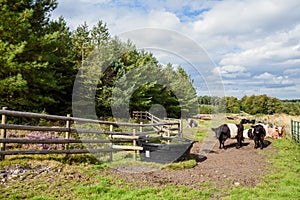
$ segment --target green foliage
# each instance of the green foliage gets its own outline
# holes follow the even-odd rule
[[[50,13],[56,8],[57,4],[55,0],[24,1],[24,0],[13,1],[4,0],[0,2],[0,50],[1,54],[0,59],[0,78],[1,82],[0,91],[0,97],[2,100],[0,106],[6,106],[12,109],[18,110],[35,111],[40,112],[44,110],[48,113],[54,113],[58,114],[63,111],[65,112],[70,104],[71,99],[67,93],[71,91],[72,76],[75,72],[72,62],[68,57],[70,55],[68,42],[70,42],[69,31],[63,19],[54,22],[50,22]],[[68,77],[69,81],[65,81],[66,77]],[[12,84],[13,80],[16,83]]]
[[[282,109],[282,104],[280,100],[275,98],[269,97],[267,95],[263,95],[257,96],[251,95],[253,96],[244,96],[241,100],[241,106],[242,110],[248,113],[252,114],[256,114],[260,113],[265,114],[269,114],[280,113]]]
[[[94,110],[94,98],[96,97],[95,105],[97,116],[105,117],[112,116],[114,111],[117,112],[118,118],[126,118],[129,112],[137,110],[148,111],[153,105],[158,104],[166,108],[167,116],[176,118],[190,114],[192,110],[196,110],[197,106],[196,92],[191,83],[190,77],[186,73],[181,67],[174,69],[170,63],[165,67],[159,64],[157,60],[151,52],[138,51],[131,42],[122,42],[117,38],[111,38],[107,32],[106,26],[102,23],[98,23],[98,27],[94,27],[90,31],[86,24],[77,28],[74,35],[74,46],[77,46],[77,52],[82,52],[76,56],[82,55],[82,60],[80,72],[77,80],[78,82],[74,85],[78,85],[75,96],[77,109],[86,111],[87,107]],[[98,40],[92,38],[97,36]],[[90,56],[85,57],[86,53]],[[96,94],[92,91],[96,90]]]
[[[283,107],[282,112],[290,115],[300,115],[300,101],[283,101]]]
[[[257,114],[268,114],[283,113],[291,115],[300,115],[300,102],[295,100],[287,101],[289,100],[280,100],[276,98],[265,95],[253,95],[251,96],[243,96],[240,100],[234,97],[221,97],[223,98],[218,97],[202,96],[198,97],[199,109],[199,113],[211,113],[215,112],[238,113],[241,111],[254,115]]]
[[[206,105],[202,104],[204,105],[199,105],[198,112],[202,114],[212,114],[213,108],[213,106],[211,105]]]

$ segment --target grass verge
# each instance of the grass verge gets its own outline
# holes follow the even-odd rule
[[[269,161],[271,162],[272,166],[269,170],[270,174],[263,178],[260,184],[253,188],[243,188],[236,187],[231,190],[228,196],[223,199],[225,199],[237,200],[242,199],[248,200],[257,199],[276,199],[280,200],[285,199],[299,199],[300,195],[300,147],[292,142],[288,140],[282,139],[284,140],[274,140],[273,145],[278,149],[278,153],[274,155],[264,155],[269,157]]]

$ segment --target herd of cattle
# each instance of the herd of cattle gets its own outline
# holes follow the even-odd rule
[[[220,126],[216,128],[212,128],[212,129],[216,134],[216,136],[219,141],[219,148],[226,148],[224,143],[227,139],[231,138],[235,138],[237,139],[237,143],[236,148],[238,148],[242,147],[243,142],[245,138],[252,139],[254,140],[254,148],[258,148],[259,146],[262,150],[264,147],[264,139],[267,138],[272,138],[276,139],[283,138],[284,134],[283,130],[285,126],[281,127],[276,126],[274,127],[270,127],[267,125],[260,122],[259,121],[256,125],[254,120],[252,120],[242,119],[240,123],[239,124],[229,123],[223,124]],[[244,129],[244,124],[250,124],[248,123],[253,124],[250,129]]]

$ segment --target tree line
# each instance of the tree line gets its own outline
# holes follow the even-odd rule
[[[221,112],[232,113],[238,113],[242,111],[253,115],[258,114],[264,114],[285,113],[291,115],[300,115],[300,100],[281,100],[277,98],[267,96],[266,94],[263,95],[257,95],[245,96],[240,99],[233,97],[229,96],[225,97],[207,96],[199,96],[198,99],[199,109],[199,113],[217,113]]]
[[[78,96],[86,94],[85,89],[91,89],[90,84],[96,85],[95,94],[92,100],[95,105],[96,112],[98,117],[112,116],[112,108],[123,108],[124,101],[115,97],[130,94],[129,103],[129,112],[136,110],[149,110],[154,104],[160,104],[164,106],[169,117],[181,117],[193,111],[197,101],[196,91],[192,84],[192,80],[182,67],[175,67],[170,63],[165,66],[159,63],[152,53],[137,49],[131,41],[123,42],[116,37],[111,36],[105,23],[101,20],[91,28],[85,22],[74,30],[70,30],[62,16],[57,20],[50,20],[51,12],[57,8],[58,4],[56,0],[1,0],[0,6],[0,107],[6,106],[13,110],[19,110],[33,112],[43,112],[51,114],[64,115],[72,112],[72,108],[74,88],[74,83],[77,79],[83,87],[81,91],[76,91]],[[133,91],[131,84],[119,90],[115,89],[125,75],[132,70],[136,72],[131,78],[142,83]],[[91,56],[95,50],[105,50],[105,54],[101,59],[101,66],[105,66],[105,70],[98,69],[96,64],[92,64]],[[166,77],[163,81],[159,82],[151,77],[144,85],[142,81],[148,76],[145,71],[152,73],[154,77]],[[90,99],[83,98],[75,103],[85,109]],[[93,72],[99,72],[98,77],[92,77]],[[78,75],[79,70],[83,73]],[[174,88],[178,88],[174,93]]]

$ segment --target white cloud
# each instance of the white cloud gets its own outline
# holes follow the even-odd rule
[[[250,77],[250,73],[248,72],[247,72],[246,68],[241,66],[235,65],[227,65],[225,66],[217,67],[213,69],[213,73],[215,74],[220,73],[222,77],[230,78],[245,77]]]
[[[254,33],[258,34],[267,30],[265,29],[279,29],[287,26],[283,23],[293,23],[298,20],[300,16],[300,12],[298,12],[297,7],[299,10],[300,1],[281,1],[267,0],[261,1],[247,0],[241,1],[231,0],[226,1],[222,1],[214,6],[210,11],[204,14],[202,19],[194,23],[194,30],[201,33],[218,34],[233,34],[233,35]]]
[[[282,32],[269,36],[263,41],[257,42],[253,42],[251,45],[245,46],[245,49],[242,49],[238,52],[232,53],[228,53],[224,55],[220,62],[221,65],[231,65],[229,64],[237,65],[250,66],[257,69],[262,69],[261,66],[268,67],[269,65],[268,71],[273,69],[274,65],[279,65],[279,67],[289,64],[295,64],[299,63],[300,55],[300,29],[299,25],[288,31]],[[241,41],[239,44],[243,44]]]
[[[148,16],[148,19],[149,23],[148,23],[150,27],[159,27],[159,28],[163,27],[166,29],[173,29],[180,25],[180,21],[178,17],[174,14],[166,11],[151,11]]]
[[[271,74],[267,72],[264,73],[257,76],[254,76],[254,79],[260,79],[267,80],[271,80],[275,79],[274,75]]]
[[[255,80],[256,78],[258,84],[262,84],[262,86],[269,88],[274,88],[285,87],[294,86],[295,84],[293,80],[289,79],[289,77],[287,76],[278,76],[271,74],[267,72],[264,73],[253,77]]]

